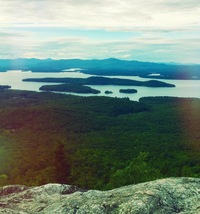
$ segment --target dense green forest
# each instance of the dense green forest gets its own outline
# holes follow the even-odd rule
[[[13,184],[38,185],[54,182],[73,184],[83,188],[108,189],[124,185],[142,182],[172,176],[185,176],[200,177],[200,99],[172,98],[168,97],[142,98],[139,102],[131,101],[127,98],[91,97],[84,97],[41,92],[2,90],[0,94],[0,185]]]

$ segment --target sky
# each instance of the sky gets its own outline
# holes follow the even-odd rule
[[[69,59],[73,58],[90,59],[95,59],[116,58],[120,59],[159,62],[196,63],[200,64],[200,0],[95,0],[34,0],[0,0],[0,58],[38,58]]]

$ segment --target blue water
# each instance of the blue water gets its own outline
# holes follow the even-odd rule
[[[89,94],[83,96],[103,96],[120,97],[120,98],[124,97],[128,97],[132,100],[137,100],[142,97],[151,96],[162,96],[185,97],[193,97],[200,98],[200,80],[161,80],[171,84],[175,84],[177,86],[174,88],[155,88],[136,86],[111,86],[113,85],[105,86],[89,86],[93,88],[101,91],[101,94],[97,95]],[[86,78],[92,75],[89,75],[77,72],[73,72],[51,73],[42,73],[24,72],[16,70],[17,71],[0,72],[0,85],[10,85],[14,89],[28,90],[35,91],[39,91],[40,86],[48,84],[49,83],[22,82],[22,79],[29,78],[33,78],[56,77],[65,77],[82,78]],[[119,89],[126,89],[128,88],[132,89],[137,89],[138,93],[134,94],[125,94],[119,93]],[[139,77],[115,76],[113,77],[117,78],[121,78],[145,81],[149,79],[144,79]],[[112,91],[112,94],[105,94],[106,90]],[[70,94],[75,94],[73,93],[67,93]],[[54,84],[56,83],[51,83]]]

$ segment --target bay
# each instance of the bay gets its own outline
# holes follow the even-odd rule
[[[154,88],[139,86],[115,86],[111,85],[105,86],[89,86],[93,88],[101,91],[101,93],[97,95],[90,94],[86,94],[82,95],[83,94],[67,93],[68,94],[78,95],[85,96],[104,96],[117,97],[122,98],[127,97],[131,100],[138,100],[142,97],[153,96],[166,96],[179,97],[200,98],[200,80],[160,80],[169,83],[177,85],[175,88]],[[24,72],[20,70],[11,70],[13,71],[0,72],[0,85],[10,85],[13,89],[28,90],[35,91],[39,91],[39,89],[42,85],[53,84],[53,85],[56,83],[49,83],[23,82],[22,80],[26,78],[33,78],[56,77],[64,77],[83,78],[87,78],[93,75],[84,74],[80,72],[71,72],[49,73],[39,73],[29,71]],[[152,78],[142,78],[134,76],[108,76],[111,78],[119,78],[136,80],[143,81],[149,80]],[[119,92],[120,89],[135,89],[139,92],[135,94],[124,94]],[[105,91],[112,91],[112,94],[105,94]]]

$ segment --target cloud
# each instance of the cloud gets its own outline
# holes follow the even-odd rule
[[[193,0],[186,0],[182,1],[178,0],[154,0],[150,1],[138,0],[109,0],[105,1],[95,0],[82,1],[78,0],[62,0],[58,1],[50,0],[40,0],[42,1],[34,0],[11,0],[7,1],[2,1],[1,6],[0,20],[4,25],[17,26],[39,26],[43,27],[48,26],[59,26],[71,28],[77,28],[117,30],[133,30],[140,28],[150,28],[153,30],[154,28],[167,29],[174,29],[187,28],[192,25],[197,25],[200,23],[194,22],[200,19],[200,12],[199,14],[200,5],[199,1]]]
[[[27,36],[23,41],[15,43],[11,42],[6,45],[0,42],[1,50],[5,50],[6,56],[10,54],[14,58],[20,57],[33,58],[31,57],[45,58],[49,57],[57,59],[62,58],[80,58],[87,59],[96,58],[100,59],[112,57],[131,60],[132,59],[144,61],[157,61],[163,62],[167,61],[186,62],[194,62],[199,60],[200,50],[199,52],[200,40],[198,37],[193,36],[192,41],[183,35],[181,39],[179,35],[175,38],[174,34],[170,39],[166,34],[161,34],[156,36],[151,33],[148,33],[143,35],[139,35],[123,39],[117,38],[110,40],[106,40],[92,39],[85,36],[70,36],[54,37],[43,39],[38,38],[33,40],[31,36]],[[2,53],[0,54],[0,59]]]
[[[154,0],[150,1],[144,0],[89,0],[85,1],[79,0],[61,0],[57,1],[51,0],[0,0],[1,5],[0,10],[0,58],[10,57],[67,58],[104,58],[111,57],[152,61],[183,61],[200,62],[199,44],[200,32],[200,0]]]
[[[183,0],[185,1],[179,0],[160,0],[162,1],[158,1],[158,6],[159,4],[161,8],[169,11],[174,10],[172,11],[177,10],[189,10],[193,9],[198,8],[200,7],[200,3],[199,0]]]

